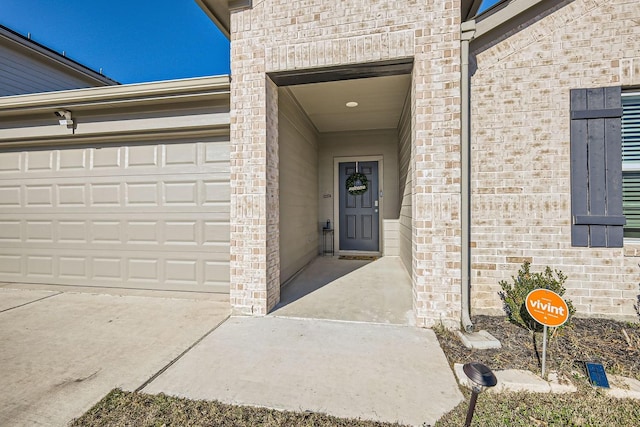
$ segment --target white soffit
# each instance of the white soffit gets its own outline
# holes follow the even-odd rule
[[[410,87],[411,75],[402,75],[359,79],[291,86],[290,90],[319,132],[332,132],[383,129],[392,129],[397,127],[405,100]],[[354,108],[348,108],[346,103],[356,101],[359,105]]]

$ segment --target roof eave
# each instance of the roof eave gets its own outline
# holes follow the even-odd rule
[[[484,0],[462,0],[461,7],[461,11],[462,21],[466,21],[474,17],[477,13],[483,1]]]
[[[220,30],[229,40],[230,37],[230,12],[229,5],[227,0],[194,0]]]
[[[231,11],[242,9],[251,8],[253,3],[253,0],[195,0],[197,3],[227,38],[230,39],[231,29]]]
[[[552,3],[552,0],[502,0],[495,5],[485,13],[475,18],[476,24],[476,32],[475,37],[478,38],[493,31],[523,15],[528,14],[531,10],[536,10],[544,3]]]

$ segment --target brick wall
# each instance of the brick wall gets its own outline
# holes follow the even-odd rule
[[[459,1],[375,0],[330,0],[318,1],[263,0],[249,9],[233,11],[231,17],[231,139],[232,143],[231,300],[237,312],[265,314],[279,299],[277,205],[272,202],[277,196],[277,116],[274,112],[273,87],[265,73],[319,67],[324,67],[410,57],[414,59],[412,116],[414,152],[412,163],[414,250],[413,262],[414,306],[418,325],[427,326],[441,321],[455,325],[460,313],[459,128],[460,124],[459,73]]]
[[[640,7],[637,0],[575,0],[497,44],[485,46],[476,52],[477,70],[472,78],[472,304],[474,313],[502,313],[498,282],[502,279],[510,280],[524,260],[532,260],[532,269],[541,270],[547,265],[561,270],[568,276],[567,293],[581,315],[636,318],[633,306],[638,294],[640,245],[626,240],[624,249],[571,248],[570,237],[569,90],[575,88],[640,85]]]

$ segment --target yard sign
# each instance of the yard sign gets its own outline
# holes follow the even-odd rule
[[[561,296],[551,290],[543,289],[535,289],[528,294],[525,300],[526,309],[533,319],[544,326],[543,331],[542,377],[544,377],[546,360],[547,327],[558,327],[564,324],[568,320],[569,314],[568,306]]]

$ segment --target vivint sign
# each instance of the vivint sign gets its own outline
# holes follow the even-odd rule
[[[559,327],[567,321],[569,316],[568,306],[561,296],[552,291],[545,289],[537,289],[530,292],[525,299],[527,311],[537,322],[545,326],[552,327]]]

